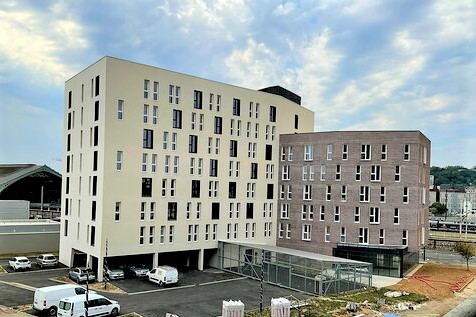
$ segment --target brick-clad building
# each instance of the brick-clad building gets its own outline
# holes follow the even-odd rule
[[[419,131],[348,131],[290,134],[280,135],[280,170],[277,245],[330,255],[334,255],[372,262],[376,273],[387,275],[401,275],[420,249],[426,244],[428,225],[428,200],[430,157],[430,141]]]

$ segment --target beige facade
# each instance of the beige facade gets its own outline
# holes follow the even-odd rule
[[[425,245],[428,235],[429,180],[430,158],[430,142],[420,131],[398,131],[346,132],[342,131],[281,135],[280,176],[277,245],[330,255],[339,243],[367,248],[372,245],[381,248],[408,246],[408,252],[415,252]]]
[[[148,254],[156,265],[162,253],[195,250],[198,255],[198,268],[202,268],[207,259],[204,250],[217,248],[218,240],[245,241],[252,243],[275,245],[277,208],[276,190],[278,185],[279,134],[286,133],[309,132],[313,130],[314,113],[282,96],[238,87],[110,57],[104,57],[66,82],[65,95],[64,157],[60,261],[67,265],[72,265],[75,252],[86,253],[90,265],[96,267],[101,278],[104,257]]]

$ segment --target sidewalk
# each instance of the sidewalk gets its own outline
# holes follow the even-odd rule
[[[31,317],[34,316],[24,312],[18,312],[8,307],[7,307],[0,305],[0,317],[8,316],[9,317]]]

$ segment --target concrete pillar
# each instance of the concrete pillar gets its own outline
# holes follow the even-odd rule
[[[152,256],[152,268],[154,268],[158,266],[158,258],[159,254],[157,253],[153,253]]]
[[[104,259],[105,258],[102,257],[98,258],[98,260],[97,277],[96,275],[98,283],[103,281],[104,267],[103,269],[104,263]]]
[[[201,271],[204,269],[204,249],[200,249],[198,253],[198,270]]]

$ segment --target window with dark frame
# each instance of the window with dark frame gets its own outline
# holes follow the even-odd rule
[[[99,100],[95,101],[95,108],[94,117],[94,121],[98,121],[99,119]]]
[[[168,205],[168,209],[167,218],[170,222],[172,220],[177,220],[177,202],[169,202]]]
[[[93,171],[97,171],[98,165],[98,151],[94,151],[93,154]]]
[[[236,140],[230,140],[230,157],[237,157],[237,149],[238,151],[237,146],[238,144]]]
[[[218,160],[214,159],[210,159],[210,169],[209,176],[212,177],[217,177],[218,171]]]
[[[232,199],[236,198],[236,182],[229,182],[229,198],[234,198]]]
[[[142,178],[142,197],[151,197],[152,195],[152,178]]]
[[[267,199],[273,199],[274,197],[274,184],[267,184]]]
[[[174,109],[173,112],[173,128],[176,128],[181,129],[182,127],[182,112],[183,111]]]
[[[202,91],[194,90],[194,108],[198,109],[202,109],[202,98],[203,94]]]
[[[270,122],[276,122],[276,107],[274,106],[270,106],[269,118]]]
[[[247,203],[246,208],[246,219],[253,219],[253,214],[254,204],[252,203]]]
[[[258,169],[258,163],[251,163],[251,179],[257,179]]]
[[[272,145],[267,144],[265,148],[265,160],[267,160],[271,161],[272,159]]]
[[[217,134],[222,134],[222,117],[215,116],[214,123],[214,133]]]
[[[143,148],[148,149],[153,149],[153,130],[149,129],[143,129]]]
[[[95,81],[95,96],[98,96],[99,94],[100,80],[100,76],[98,76],[100,75],[96,76]]]
[[[197,153],[198,145],[198,136],[196,135],[189,135],[189,153]]]
[[[92,201],[91,210],[91,220],[93,221],[97,220],[96,219],[97,202],[96,201]]]
[[[192,198],[200,198],[200,180],[192,180],[191,195]]]
[[[100,127],[96,126],[94,128],[94,135],[93,146],[97,146],[98,144],[98,136],[99,138],[98,134],[99,134],[98,128]]]
[[[213,202],[212,205],[212,212],[211,219],[214,220],[218,220],[220,215],[220,203],[217,202]]]
[[[240,99],[234,98],[233,101],[233,106],[232,111],[233,115],[238,116],[240,116]]]

